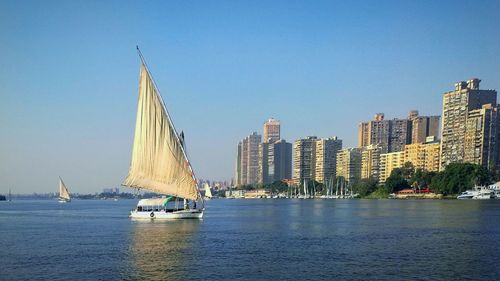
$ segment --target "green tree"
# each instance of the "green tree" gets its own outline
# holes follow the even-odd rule
[[[432,178],[436,176],[437,174],[436,172],[423,170],[424,169],[416,169],[409,182],[411,186],[417,189],[427,188],[431,184]]]
[[[475,185],[485,185],[490,183],[493,177],[493,175],[485,168],[480,165],[468,163],[453,163],[446,166],[445,170],[439,173],[434,177],[432,179],[430,187],[436,192],[442,193],[446,195],[449,194],[457,194],[471,188]]]
[[[367,178],[369,179],[362,179],[353,186],[353,191],[358,194],[362,197],[364,197],[373,192],[377,189],[377,182],[376,180],[372,178]]]
[[[409,180],[414,176],[415,172],[415,168],[411,162],[405,162],[402,168],[399,168],[404,179]]]
[[[266,185],[266,189],[270,189],[273,194],[278,193],[287,192],[288,188],[288,186],[285,182],[281,181],[276,181],[268,185]]]
[[[403,189],[410,188],[410,185],[405,177],[410,175],[410,173],[408,173],[408,169],[402,168],[397,168],[392,171],[390,176],[386,179],[385,186],[387,188],[388,192],[393,193],[399,191]]]

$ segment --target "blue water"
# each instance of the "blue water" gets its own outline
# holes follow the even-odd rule
[[[127,212],[136,205],[136,200],[106,201],[76,200],[68,204],[61,204],[54,201],[24,201],[0,202],[0,280],[290,280],[486,280],[497,280],[500,273],[500,200],[476,201],[442,200],[431,201],[387,200],[209,200],[204,220],[161,221],[131,221]]]

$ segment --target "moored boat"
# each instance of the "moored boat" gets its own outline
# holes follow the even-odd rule
[[[464,200],[471,199],[480,200],[493,199],[496,197],[495,192],[491,189],[487,187],[478,186],[474,186],[473,190],[465,190],[467,191],[461,193],[457,198],[458,199]]]

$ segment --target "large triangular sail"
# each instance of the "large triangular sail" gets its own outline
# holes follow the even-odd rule
[[[69,192],[62,179],[60,177],[59,179],[59,198],[67,200],[70,200],[70,196]]]
[[[172,123],[161,97],[142,58],[140,73],[138,107],[134,140],[131,164],[128,175],[122,185],[137,188],[143,188],[159,193],[192,200],[198,199],[199,194],[196,181],[190,164],[185,153],[182,143]]]

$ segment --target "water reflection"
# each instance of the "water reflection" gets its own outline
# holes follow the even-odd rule
[[[130,261],[129,272],[125,275],[133,279],[152,280],[169,280],[185,278],[190,279],[189,273],[192,246],[199,227],[202,221],[198,220],[178,220],[174,221],[132,221],[133,227],[129,253]]]

